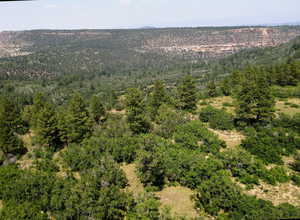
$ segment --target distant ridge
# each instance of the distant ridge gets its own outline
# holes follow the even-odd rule
[[[157,27],[151,26],[145,26],[138,28],[139,29],[157,29]]]

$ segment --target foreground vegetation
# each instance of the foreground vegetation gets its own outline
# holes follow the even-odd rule
[[[5,85],[0,101],[0,219],[182,219],[186,218],[199,219],[203,218],[228,219],[261,219],[300,218],[300,208],[298,203],[287,201],[281,204],[249,193],[257,187],[275,187],[290,183],[299,190],[300,184],[300,113],[299,102],[300,64],[297,56],[293,53],[288,59],[268,65],[241,68],[219,81],[209,81],[205,89],[199,90],[197,81],[191,74],[187,74],[178,80],[175,86],[170,87],[161,81],[156,81],[152,86],[130,88],[122,95],[84,94],[66,87],[69,93],[67,99],[41,92],[18,96]],[[168,194],[170,189],[175,195],[187,195],[182,198],[191,199],[186,206],[191,213],[185,216],[172,210],[162,207],[167,204],[176,206],[164,199]],[[221,136],[222,132],[235,133],[242,136],[236,144],[229,145]],[[295,111],[283,114],[284,106]],[[20,81],[11,81],[18,85]]]

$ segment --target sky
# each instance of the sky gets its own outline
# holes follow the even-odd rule
[[[126,28],[138,28],[147,26],[162,27],[230,26],[241,25],[276,24],[295,22],[300,22],[300,0],[35,0],[37,1],[13,2],[0,2],[0,31],[7,30],[53,29],[103,29]]]

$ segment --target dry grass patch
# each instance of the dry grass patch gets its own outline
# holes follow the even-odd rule
[[[111,109],[111,110],[107,112],[111,114],[116,114],[125,115],[126,114],[126,110],[120,110],[120,111],[115,109]]]
[[[28,169],[32,166],[33,162],[33,158],[32,160],[29,156],[29,154],[32,154],[33,152],[34,147],[32,141],[33,134],[30,132],[28,133],[20,136],[21,140],[23,141],[24,145],[26,148],[28,152],[20,158],[17,162],[17,164],[19,164],[21,169]]]
[[[192,200],[193,191],[188,188],[179,186],[175,186],[177,187],[168,187],[159,192],[156,193],[156,196],[159,197],[163,207],[165,206],[170,208],[172,210],[170,210],[172,215],[178,217],[194,218],[199,217],[199,216],[194,206],[194,204]]]
[[[267,200],[271,201],[274,205],[278,205],[282,203],[289,203],[295,206],[300,206],[300,187],[298,187],[289,182],[287,183],[283,183],[277,186],[274,186],[261,182],[261,185],[257,186],[252,189],[248,191],[245,192],[250,195],[254,195],[261,199]]]
[[[282,113],[287,114],[291,116],[297,113],[300,113],[300,108],[295,108],[285,104],[287,102],[293,104],[300,105],[300,99],[298,98],[290,98],[285,101],[282,101],[280,100],[276,102],[275,108],[278,113]]]
[[[211,131],[217,135],[221,140],[225,141],[227,146],[230,148],[236,147],[236,146],[240,145],[242,141],[245,137],[245,136],[240,133],[236,131],[229,131],[213,130],[215,129],[207,128]]]
[[[130,192],[134,194],[134,196],[136,196],[144,192],[144,187],[137,175],[136,172],[136,166],[133,162],[133,164],[126,164],[121,166],[121,168],[125,174],[128,181],[128,186],[126,187],[126,191]]]
[[[4,201],[0,200],[0,210],[3,209],[3,202]]]
[[[231,106],[223,106],[224,103],[228,103],[232,104],[234,103],[234,99],[232,97],[228,96],[223,96],[221,97],[211,98],[203,100],[200,101],[200,104],[203,101],[207,102],[210,105],[216,108],[220,109],[225,108],[228,113],[234,114],[235,112],[235,107]],[[207,106],[205,105],[198,105],[198,109],[200,110],[205,107]]]

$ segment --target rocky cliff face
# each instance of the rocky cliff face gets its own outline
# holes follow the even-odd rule
[[[288,41],[300,35],[300,26],[290,27],[287,26],[283,27],[261,27],[219,28],[176,28],[164,29],[142,30],[93,30],[71,31],[48,31],[4,32],[0,32],[0,57],[10,57],[31,54],[33,45],[41,49],[67,44],[71,42],[78,44],[83,44],[87,41],[94,41],[94,43],[104,45],[108,48],[120,44],[141,53],[146,52],[152,52],[171,55],[172,56],[183,56],[187,58],[209,58],[222,57],[239,51],[248,48],[274,46]]]
[[[208,58],[220,57],[237,52],[243,49],[259,47],[263,47],[276,46],[286,42],[300,35],[300,28],[288,28],[284,29],[276,27],[257,27],[255,28],[237,28],[221,30],[200,30],[189,33],[189,30],[182,30],[182,33],[175,32],[167,34],[163,34],[157,37],[146,40],[144,46],[145,49],[150,50],[159,51],[171,54],[190,54],[197,57]]]

